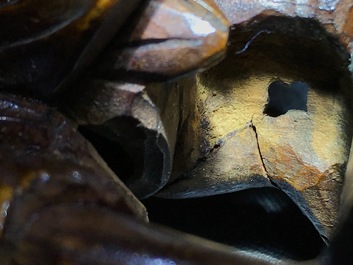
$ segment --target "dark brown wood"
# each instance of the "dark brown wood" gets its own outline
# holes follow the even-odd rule
[[[75,121],[71,121],[54,110],[33,100],[6,94],[0,97],[0,264],[116,264],[160,262],[172,264],[330,264],[350,264],[352,204],[350,171],[344,176],[352,135],[352,72],[353,4],[350,0],[283,2],[244,0],[208,1],[169,1],[155,0],[144,2],[117,36],[117,31],[139,1],[60,1],[26,1],[0,2],[0,20],[4,26],[0,31],[0,54],[1,90],[47,100]],[[326,243],[333,242],[318,258],[296,262],[287,260],[282,253],[277,253],[275,262],[262,248],[242,251],[147,224],[147,211],[134,195],[144,199],[158,192],[157,196],[172,199],[219,195],[247,189],[269,187],[283,191],[310,221]],[[277,81],[284,91],[298,82],[304,83],[309,91],[304,109],[290,108],[276,116],[268,109],[271,101],[269,89]],[[108,167],[92,145],[81,136],[78,129],[90,140],[107,161],[113,157]],[[101,150],[97,139],[106,139],[109,145]],[[119,172],[128,164],[133,164],[133,172]],[[116,164],[119,176],[129,188],[111,171]],[[150,83],[151,80],[170,80],[166,83]],[[111,151],[122,150],[117,160]],[[343,203],[341,207],[340,198],[344,180]],[[228,44],[227,58],[220,63]],[[229,20],[232,26],[228,40]],[[123,156],[132,158],[126,164]]]
[[[88,76],[79,80],[76,84],[76,90],[73,94],[70,90],[57,105],[64,105],[64,111],[81,125],[99,135],[119,144],[128,155],[134,165],[133,173],[118,173],[119,177],[123,179],[129,188],[140,198],[148,197],[155,193],[165,185],[169,179],[172,168],[177,129],[180,119],[179,109],[190,102],[187,98],[190,93],[179,90],[173,83],[161,84],[150,84],[151,77],[174,78],[190,73],[203,71],[212,66],[224,58],[228,36],[228,21],[213,3],[206,1],[201,3],[197,1],[182,2],[153,0],[147,3],[137,14],[136,21],[115,39],[113,43],[92,67]],[[110,150],[101,150],[108,154]]]
[[[147,215],[144,207],[111,171],[89,143],[78,133],[76,125],[69,121],[56,111],[34,101],[14,96],[1,95],[0,99],[1,119],[0,124],[1,128],[0,137],[0,166],[1,170],[0,185],[0,225],[2,234],[1,241],[16,245],[23,235],[26,225],[37,212],[46,207],[57,204],[85,203],[90,204],[102,204],[110,208],[132,215],[141,220],[147,220]]]
[[[51,264],[55,265],[64,264],[91,265],[98,264],[111,265],[160,263],[169,264],[189,264],[208,265],[221,263],[227,265],[235,264],[250,265],[268,265],[273,263],[259,258],[250,256],[213,242],[161,228],[154,225],[147,225],[127,216],[96,206],[73,206],[52,206],[41,212],[34,221],[27,233],[25,234],[16,254],[11,261],[22,265],[41,264]],[[286,262],[281,262],[282,265],[291,265]],[[0,260],[5,261],[4,256],[0,256]],[[7,265],[8,263],[1,263]]]
[[[1,77],[0,85],[2,90],[48,100],[54,99],[59,93],[68,88],[71,80],[77,78],[77,75],[95,59],[117,32],[130,14],[138,4],[138,0],[127,1],[115,0],[111,1],[99,0],[89,0],[41,1],[32,0],[28,1],[11,1],[6,5],[1,7],[0,14],[0,22],[2,26],[0,32],[0,53],[1,61],[0,65]]]
[[[98,130],[102,136],[107,128],[112,126],[108,120],[123,115],[134,117],[131,106],[138,106],[134,110],[148,115],[136,118],[144,128],[148,128],[147,124],[162,125],[163,130],[153,129],[169,145],[164,154],[170,154],[167,161],[154,156],[154,161],[163,161],[164,168],[168,168],[162,176],[160,185],[144,194],[139,191],[144,189],[142,182],[129,186],[141,197],[145,197],[161,188],[169,178],[169,184],[157,196],[169,198],[184,198],[215,195],[251,188],[274,186],[284,191],[313,223],[326,242],[337,225],[339,218],[340,195],[352,132],[349,128],[352,120],[350,107],[347,103],[352,97],[352,83],[348,66],[351,50],[351,42],[347,17],[350,9],[350,3],[342,1],[334,5],[330,2],[301,4],[283,3],[277,6],[255,1],[221,1],[217,3],[231,22],[230,44],[226,60],[209,71],[181,80],[162,88],[153,84],[141,87],[135,92],[131,93],[135,83],[115,82],[113,92],[98,93],[99,85],[90,92],[81,94],[73,114],[82,124],[106,124]],[[306,82],[309,87],[309,99],[306,111],[290,111],[276,118],[266,114],[265,109],[268,102],[268,88],[276,79],[289,86],[296,81]],[[156,25],[153,21],[145,27],[139,22],[130,40],[135,44],[142,40],[154,40],[154,34],[163,40],[166,26],[160,31],[156,30]],[[131,96],[127,102],[139,101],[142,97],[148,105],[120,104],[108,99],[124,98],[126,93]],[[146,58],[136,52],[121,61],[128,66],[128,58]],[[104,60],[98,67],[110,71],[109,60]],[[127,72],[124,78],[130,81],[140,77]],[[150,8],[144,15],[155,19],[159,13],[151,13]],[[108,74],[110,80],[116,80],[115,70]],[[130,68],[132,72],[145,71],[142,64],[141,68]],[[100,115],[115,112],[117,116],[108,114],[104,119]],[[132,49],[137,52],[140,45]],[[90,87],[90,80],[84,88]],[[171,169],[171,157],[174,165]],[[149,112],[150,106],[155,111]]]
[[[133,27],[126,30],[131,34],[125,34],[126,38],[122,40],[118,39],[115,44],[117,46],[103,56],[100,68],[111,76],[117,73],[121,75],[120,69],[126,71],[124,74],[130,75],[135,73],[141,76],[145,79],[149,76],[153,79],[159,78],[170,79],[209,68],[223,59],[228,38],[228,31],[229,25],[228,21],[223,14],[212,1],[181,1],[177,2],[172,0],[153,0],[147,2],[146,6]]]
[[[272,264],[272,261],[219,244],[147,223],[147,214],[143,206],[109,169],[89,143],[77,131],[76,126],[54,110],[42,104],[16,96],[0,95],[0,108],[2,114],[0,140],[0,167],[1,171],[0,184],[0,214],[1,218],[0,261],[2,265],[17,264],[25,265],[36,264],[126,264],[133,262],[138,264],[152,262],[164,262],[168,264],[215,264],[219,262],[223,264],[265,265]],[[288,260],[278,264],[289,265],[293,263]]]

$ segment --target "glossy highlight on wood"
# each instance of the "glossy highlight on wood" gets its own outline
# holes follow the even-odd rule
[[[196,0],[178,1],[166,0],[130,1],[108,0],[67,0],[61,1],[17,0],[0,2],[0,193],[0,265],[35,265],[189,264],[300,265],[353,265],[352,246],[352,182],[350,148],[353,122],[351,102],[353,97],[352,37],[353,22],[351,18],[353,3],[349,0],[268,1],[264,0]],[[290,107],[272,116],[265,109],[272,101],[269,89],[272,83],[290,87],[298,82],[307,86],[306,108]],[[179,231],[155,223],[169,218],[169,224]]]

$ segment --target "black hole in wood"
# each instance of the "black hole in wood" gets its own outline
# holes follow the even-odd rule
[[[277,117],[284,114],[288,111],[292,109],[298,110],[307,111],[307,96],[309,87],[306,83],[298,81],[294,82],[289,85],[281,81],[276,81],[271,83],[268,90],[269,98],[268,104],[266,106],[264,112],[266,114],[273,117]]]
[[[324,243],[314,226],[286,194],[279,190],[271,188],[258,188],[238,192],[208,197],[188,199],[173,199],[150,198],[142,202],[148,210],[150,221],[161,224],[215,241],[227,244],[241,249],[263,253],[274,257],[301,260],[312,259],[319,255]]]
[[[96,133],[89,128],[84,126],[79,126],[79,130],[82,135],[92,144],[103,159],[108,165],[117,175],[123,181],[124,181],[132,176],[134,172],[134,162],[131,157],[120,144]]]

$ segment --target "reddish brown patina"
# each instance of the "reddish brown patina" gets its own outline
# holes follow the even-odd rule
[[[349,224],[352,218],[351,174],[349,170],[343,196],[344,215],[339,215],[340,199],[352,135],[352,96],[353,2],[349,0],[288,1],[208,0],[175,1],[171,0],[134,1],[80,0],[48,1],[34,0],[0,1],[0,86],[2,93],[0,97],[0,263],[5,265],[56,264],[60,265],[107,264],[324,264],[352,264],[351,241],[353,235]],[[319,240],[316,251],[309,252],[311,239],[296,241],[289,236],[297,234],[305,239],[304,225],[291,226],[295,231],[274,231],[273,239],[264,242],[254,231],[244,231],[255,241],[247,240],[220,244],[148,223],[148,213],[139,199],[152,197],[172,199],[207,197],[214,198],[238,193],[252,196],[226,202],[242,209],[216,218],[233,220],[232,215],[240,216],[241,222],[250,223],[259,218],[255,226],[270,227],[263,215],[247,217],[242,204],[260,206],[268,215],[294,208],[287,220],[297,222],[293,213],[303,216]],[[268,111],[270,99],[269,87],[280,84],[286,89],[299,83],[306,86],[305,109],[291,108],[275,115]],[[241,229],[234,230],[229,226],[228,238],[242,238]],[[189,216],[178,216],[177,229],[182,229]],[[278,247],[275,241],[282,232],[287,247]],[[197,222],[196,229],[214,215],[208,214]],[[212,232],[219,229],[211,225],[206,229]],[[149,206],[153,204],[153,200],[142,202]],[[297,249],[310,254],[301,256]]]

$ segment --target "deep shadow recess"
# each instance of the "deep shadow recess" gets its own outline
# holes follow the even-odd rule
[[[242,249],[259,252],[279,258],[285,258],[297,260],[306,260],[317,257],[324,245],[324,243],[319,234],[312,224],[286,194],[276,188],[256,188],[233,193],[201,198],[172,200],[156,198],[151,198],[143,201],[149,213],[150,221],[168,226],[181,231],[186,232]]]

